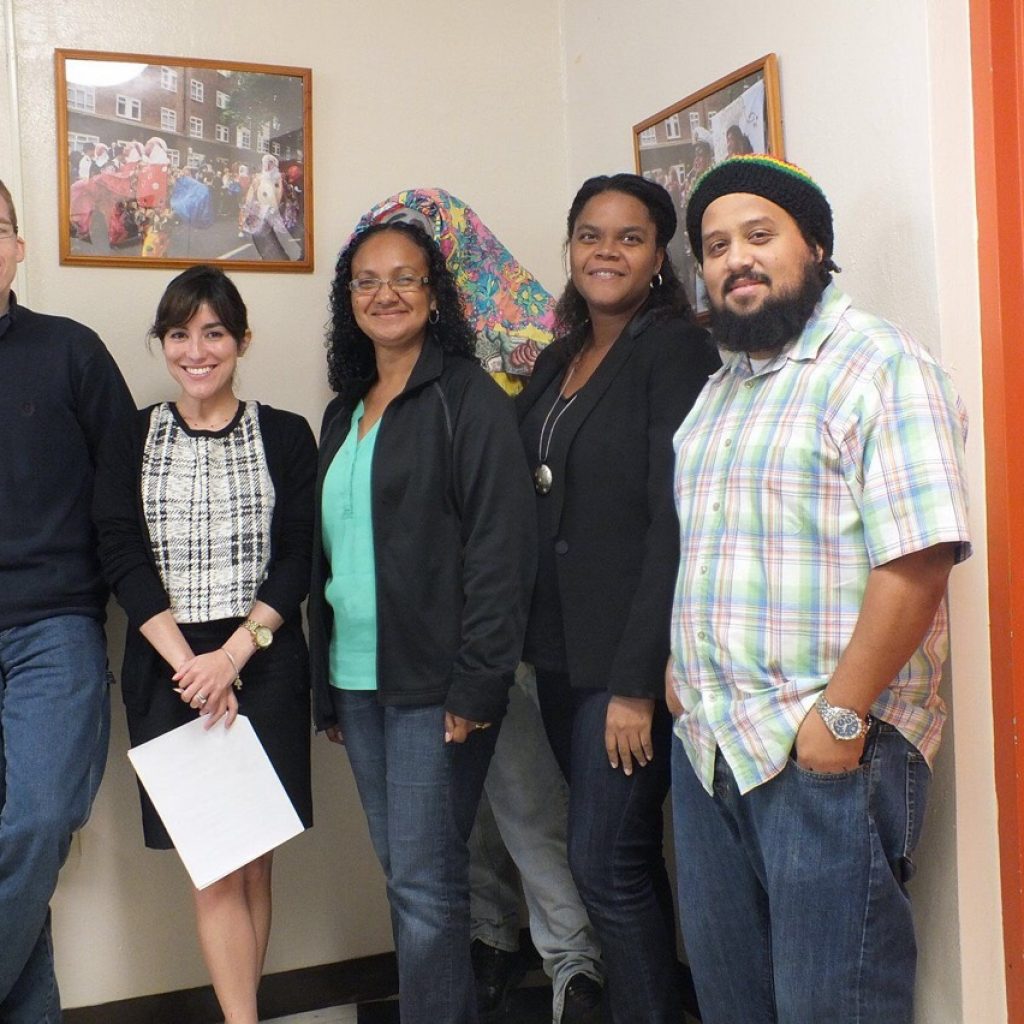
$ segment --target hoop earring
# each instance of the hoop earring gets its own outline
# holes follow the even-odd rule
[[[440,321],[440,315],[439,311],[435,306],[430,312],[428,316],[428,321],[430,324],[435,325]]]
[[[663,285],[663,280],[662,276],[659,271],[655,276],[650,283],[650,287],[652,290]]]

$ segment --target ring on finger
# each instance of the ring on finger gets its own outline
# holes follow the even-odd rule
[[[201,693],[197,693],[196,698],[200,705],[201,706],[205,706],[209,699]]]

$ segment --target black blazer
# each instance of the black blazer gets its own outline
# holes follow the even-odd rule
[[[550,459],[554,480],[551,493],[536,500],[556,503],[555,532],[538,540],[554,546],[570,680],[573,686],[605,689],[620,696],[662,698],[664,673],[669,653],[670,619],[679,554],[679,532],[673,497],[673,435],[720,361],[704,330],[679,318],[658,319],[643,311],[632,320],[576,399],[574,414],[558,428],[570,431],[563,461]],[[520,422],[556,376],[561,375],[575,351],[572,336],[559,339],[540,353],[530,383],[516,401]],[[532,467],[538,454],[526,452]]]

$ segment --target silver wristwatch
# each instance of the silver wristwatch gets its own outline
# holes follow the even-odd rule
[[[852,741],[863,737],[868,731],[871,720],[869,715],[862,719],[855,710],[834,706],[821,693],[814,707],[835,739],[843,741]]]

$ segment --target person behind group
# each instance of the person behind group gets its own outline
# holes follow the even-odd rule
[[[178,397],[142,410],[118,445],[109,447],[98,473],[95,506],[104,570],[130,621],[121,682],[133,746],[204,716],[207,728],[230,727],[239,713],[248,717],[305,827],[311,826],[308,658],[299,611],[309,584],[316,454],[312,432],[302,417],[235,396],[235,371],[251,340],[246,307],[234,283],[218,268],[197,264],[173,279],[161,297],[149,335],[158,340]],[[271,918],[272,850],[202,890],[193,890],[200,947],[227,1024],[257,1024],[256,992],[268,946]],[[173,844],[148,797],[141,790],[145,845],[160,850]]]
[[[912,1021],[916,948],[907,889],[945,711],[938,691],[947,645],[946,580],[953,563],[969,555],[964,460],[966,416],[947,375],[925,349],[894,325],[854,307],[833,282],[833,215],[822,189],[802,169],[767,156],[746,156],[722,162],[695,185],[687,212],[687,230],[702,266],[713,315],[713,334],[726,359],[677,433],[675,490],[682,536],[666,694],[678,718],[673,746],[673,799],[681,918],[705,1024],[845,1024]]]
[[[37,313],[18,303],[10,285],[26,253],[11,193],[0,181],[0,421],[5,450],[0,463],[0,717],[0,1020],[55,1024],[61,1019],[48,905],[75,831],[86,822],[105,767],[109,724],[108,677],[103,623],[108,594],[97,559],[91,504],[96,458],[110,435],[129,429],[135,405],[113,360],[95,333],[70,319]]]
[[[449,192],[438,188],[416,188],[403,190],[375,205],[360,221],[356,232],[371,224],[398,217],[415,220],[434,239],[455,281],[469,325],[476,335],[475,355],[486,371],[509,395],[518,395],[532,370],[539,349],[550,342],[553,323],[553,301],[550,294],[495,236],[470,207]]]
[[[552,1020],[558,1024],[585,1024],[600,1019],[603,975],[597,941],[568,867],[566,848],[567,787],[549,748],[537,700],[534,673],[521,664],[509,693],[508,707],[489,767],[469,842],[471,957],[476,983],[478,1017],[483,1022],[504,1020],[509,995],[525,974],[524,959],[519,953],[520,903],[525,901],[531,938],[552,983]],[[554,319],[554,299],[464,202],[441,188],[404,189],[373,207],[360,221],[361,227],[382,221],[405,220],[420,224],[436,242],[456,283],[475,338],[475,356],[504,389],[520,391],[541,348],[551,342]],[[522,472],[522,453],[516,449],[513,472]]]
[[[539,560],[523,658],[535,667],[539,700],[550,742],[570,788],[568,853],[570,866],[601,945],[614,1024],[676,1024],[681,1019],[673,907],[662,851],[662,804],[668,790],[670,721],[661,693],[678,541],[671,494],[672,435],[718,362],[704,332],[694,324],[684,292],[665,249],[677,226],[673,201],[662,187],[630,173],[587,179],[569,209],[567,243],[570,278],[555,310],[561,336],[539,354],[530,383],[517,400],[522,440],[534,474]]]
[[[398,961],[400,1014],[403,1024],[462,1024],[476,1021],[469,927],[468,841],[495,740],[520,652],[535,555],[528,472],[519,446],[513,407],[474,359],[474,341],[455,285],[438,248],[418,225],[398,222],[374,225],[356,234],[339,256],[331,296],[328,375],[337,396],[326,409],[321,436],[310,627],[316,725],[346,747],[374,846],[386,877]]]

